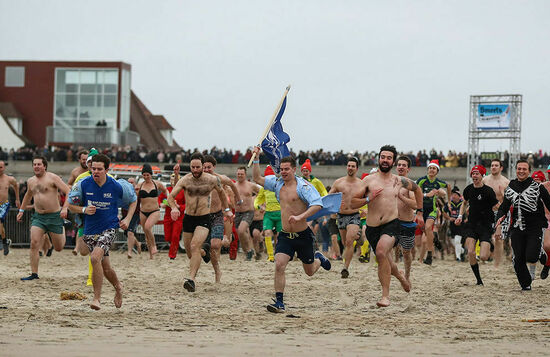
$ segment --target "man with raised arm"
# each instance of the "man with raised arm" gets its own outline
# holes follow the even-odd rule
[[[225,215],[229,217],[230,210],[227,210],[227,198],[223,189],[220,177],[203,172],[204,158],[202,154],[198,153],[194,153],[191,157],[190,164],[191,173],[186,175],[179,180],[168,197],[168,203],[171,208],[171,215],[173,220],[177,220],[181,213],[178,206],[175,201],[175,198],[182,189],[185,189],[186,201],[185,213],[183,221],[183,232],[185,249],[190,260],[189,264],[190,278],[185,280],[183,287],[189,292],[193,292],[196,290],[195,281],[196,275],[199,268],[202,255],[201,249],[204,249],[205,256],[203,258],[207,263],[210,259],[210,245],[205,243],[209,233],[210,227],[210,210],[211,206],[210,195],[214,188],[217,192]]]
[[[30,257],[31,275],[20,279],[24,281],[38,279],[39,250],[43,245],[44,236],[48,232],[52,241],[55,251],[61,251],[65,244],[65,235],[63,221],[67,216],[67,209],[65,205],[62,210],[59,201],[59,191],[66,195],[69,193],[69,188],[61,179],[58,175],[47,172],[48,161],[40,155],[33,158],[33,166],[34,176],[28,179],[27,183],[28,187],[17,216],[17,221],[21,222],[24,211],[30,203],[31,199],[34,198],[34,208],[35,212],[32,217],[32,221],[30,231],[31,236]]]
[[[281,209],[282,230],[279,234],[275,250],[275,276],[274,280],[276,298],[273,304],[267,305],[267,310],[274,313],[281,313],[285,311],[283,296],[285,285],[285,268],[296,252],[298,258],[302,261],[303,269],[307,275],[312,276],[321,266],[326,270],[330,270],[331,266],[330,261],[319,252],[314,252],[314,235],[305,220],[320,210],[323,206],[320,195],[314,187],[302,178],[296,176],[296,160],[291,157],[283,157],[280,162],[280,171],[281,177],[277,178],[274,174],[263,178],[260,173],[259,160],[253,161],[253,178],[256,183],[262,186],[267,190],[275,192],[277,198],[280,203]],[[254,147],[255,158],[259,157],[260,147]]]
[[[422,207],[422,192],[416,183],[405,177],[400,177],[390,172],[396,160],[397,153],[395,147],[390,145],[384,145],[379,152],[379,169],[377,174],[368,176],[363,179],[364,189],[361,194],[352,199],[352,206],[356,209],[368,203],[368,209],[366,232],[367,239],[375,251],[378,262],[378,275],[382,288],[382,298],[376,303],[380,307],[386,307],[390,305],[389,291],[391,275],[397,278],[406,292],[410,292],[410,284],[392,259],[392,248],[398,244],[399,234],[401,229],[398,218],[398,196],[402,187],[415,193],[416,207]],[[417,208],[416,217],[419,225],[423,226],[422,210]]]
[[[8,198],[9,188],[11,186],[13,187],[15,194],[15,202],[18,209],[20,207],[19,192],[19,186],[15,178],[11,176],[5,175],[5,162],[0,160],[0,237],[2,241],[3,251],[3,255],[8,255],[11,242],[6,236],[4,225],[7,216],[9,211],[10,205]]]

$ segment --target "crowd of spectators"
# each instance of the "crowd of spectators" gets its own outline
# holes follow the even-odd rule
[[[201,150],[195,149],[166,152],[154,150],[148,150],[143,147],[136,148],[114,146],[100,151],[110,157],[116,163],[133,162],[144,162],[169,164],[179,162],[189,162],[191,154]],[[362,153],[357,151],[351,152],[337,151],[333,152],[321,149],[313,151],[301,151],[295,152],[291,150],[291,154],[297,157],[299,165],[309,159],[313,165],[346,165],[348,157],[353,156],[357,157],[362,165],[376,165],[378,151],[370,151]],[[84,147],[62,148],[53,148],[45,146],[39,148],[23,147],[16,150],[7,150],[0,148],[0,160],[21,160],[30,161],[34,155],[43,155],[50,161],[76,161],[76,154]],[[438,159],[441,167],[467,167],[467,153],[450,151],[446,154],[433,149],[429,151],[423,150],[416,153],[411,151],[402,153],[411,159],[413,166],[426,166],[431,160]],[[213,147],[209,150],[203,150],[202,153],[214,156],[219,163],[243,164],[248,162],[251,156],[251,148],[244,150],[230,150]],[[531,152],[520,155],[521,157],[530,161],[533,167],[547,167],[550,163],[550,155],[539,150],[536,154]],[[508,152],[497,153],[506,165],[508,159]],[[262,163],[268,163],[266,156],[262,155],[260,159]],[[488,162],[491,158],[485,158]]]

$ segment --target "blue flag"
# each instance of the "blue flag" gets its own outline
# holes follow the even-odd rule
[[[342,193],[335,193],[333,194],[329,194],[321,198],[323,204],[323,208],[313,215],[307,218],[307,221],[311,221],[324,216],[335,213],[339,212],[341,206],[342,198]]]
[[[288,134],[284,132],[281,122],[286,106],[286,95],[284,100],[270,129],[267,135],[260,145],[263,151],[269,159],[272,167],[277,174],[280,170],[280,160],[284,157],[289,156],[290,152],[286,144],[291,140]]]

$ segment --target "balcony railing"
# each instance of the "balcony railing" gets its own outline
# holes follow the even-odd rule
[[[114,145],[124,146],[128,145],[135,149],[140,144],[140,138],[138,133],[131,131],[119,131],[113,128],[105,127],[77,127],[69,128],[48,126],[46,135],[47,145],[64,145],[71,144],[87,147],[94,146],[92,147],[105,148]]]

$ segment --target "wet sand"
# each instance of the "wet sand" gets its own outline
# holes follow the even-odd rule
[[[405,293],[396,279],[392,278],[390,308],[376,308],[381,291],[374,263],[363,264],[353,260],[349,279],[340,279],[342,263],[333,261],[333,269],[329,272],[321,270],[312,277],[306,277],[299,262],[291,262],[288,267],[285,300],[288,311],[284,314],[270,314],[265,308],[273,296],[273,264],[263,260],[246,262],[241,254],[236,261],[230,261],[227,255],[222,256],[222,284],[215,284],[211,265],[202,264],[197,277],[197,292],[189,293],[182,288],[183,279],[188,273],[188,259],[182,253],[172,262],[163,251],[151,262],[144,253],[130,260],[117,251],[111,253],[112,264],[124,286],[124,300],[121,310],[114,307],[114,288],[105,280],[100,311],[91,310],[92,287],[86,287],[87,257],[74,257],[68,249],[40,259],[39,280],[23,282],[19,279],[29,274],[28,249],[13,249],[8,257],[0,256],[0,356],[57,355],[88,356],[95,352],[106,356],[117,355],[293,355],[321,356],[374,354],[382,356],[399,355],[546,355],[550,349],[550,323],[529,323],[522,319],[550,318],[550,280],[535,280],[532,292],[521,292],[509,260],[497,270],[491,263],[479,266],[485,285],[478,288],[468,263],[436,260],[431,267],[414,262],[412,273],[412,292]],[[84,293],[88,300],[60,300],[60,294],[65,291]]]

